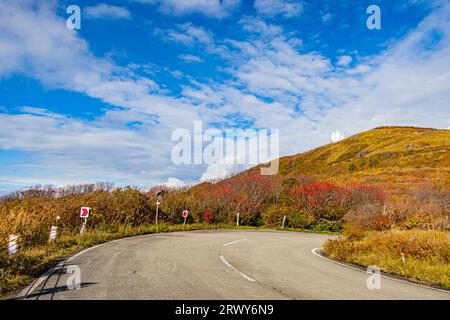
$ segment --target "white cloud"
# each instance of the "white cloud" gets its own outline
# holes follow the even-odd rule
[[[117,110],[111,110],[91,121],[78,120],[51,113],[44,109],[23,107],[20,115],[1,114],[0,149],[17,150],[34,153],[34,163],[26,164],[26,175],[39,181],[38,176],[46,174],[47,178],[56,181],[67,181],[109,179],[134,184],[154,184],[179,169],[170,165],[170,150],[173,144],[170,140],[172,129],[179,127],[190,127],[195,119],[199,119],[198,110],[194,110],[181,100],[164,96],[158,85],[153,80],[136,75],[131,68],[121,68],[109,60],[96,57],[90,51],[87,43],[74,32],[65,28],[65,20],[56,16],[52,3],[23,1],[6,1],[0,8],[0,47],[7,49],[0,51],[0,77],[18,73],[36,79],[49,88],[59,88],[82,93],[110,104],[123,107]],[[185,175],[191,175],[202,168],[185,170]],[[156,167],[168,167],[157,171],[150,170]],[[180,117],[177,121],[173,121],[174,114]],[[5,172],[4,177],[14,178]],[[134,122],[139,124],[130,126]]]
[[[190,54],[181,54],[183,55],[179,55],[178,58],[186,62],[203,62],[203,61],[200,57]]]
[[[169,177],[165,185],[170,188],[181,188],[185,186],[185,183],[181,180],[173,177]]]
[[[327,13],[323,15],[322,18],[322,22],[326,24],[326,23],[330,22],[332,18],[332,14],[331,13]]]
[[[131,19],[131,12],[126,8],[102,3],[97,5],[88,7],[82,10],[82,15],[89,19],[103,19],[107,20],[118,19]]]
[[[162,36],[164,40],[181,44],[198,50],[202,50],[207,53],[221,56],[223,58],[229,58],[230,54],[228,48],[224,45],[218,45],[214,38],[214,34],[210,31],[202,27],[196,26],[191,23],[186,23],[175,26],[177,28],[165,30],[161,29],[156,29],[155,33]]]
[[[42,168],[37,172],[31,172],[31,178],[35,175],[45,176],[50,180],[66,183],[83,180],[96,181],[109,176],[118,180],[129,181],[134,178],[137,183],[143,183],[148,174],[143,173],[143,163],[151,164],[154,159],[151,147],[143,136],[123,128],[110,128],[79,120],[49,113],[42,109],[38,114],[25,113],[21,114],[0,114],[0,124],[4,131],[0,136],[0,148],[6,150],[18,150],[35,153],[37,157],[34,163],[21,164],[24,174],[30,174],[27,169],[32,169],[33,165]],[[129,160],[134,165],[127,164]],[[5,172],[5,177],[9,174]],[[142,174],[142,179],[138,176]]]
[[[236,165],[221,164],[217,163],[217,164],[210,164],[200,178],[199,181],[203,182],[226,178],[238,172],[243,169],[243,168]]]
[[[343,55],[345,56],[339,56],[336,63],[339,66],[345,66],[349,65],[352,60],[352,57],[347,55]]]
[[[236,74],[251,91],[281,101],[289,102],[288,96],[299,97],[299,106],[304,114],[317,122],[315,127],[324,128],[342,127],[348,132],[354,132],[384,124],[409,124],[413,125],[442,127],[449,117],[450,85],[447,79],[450,75],[450,70],[441,67],[450,65],[450,49],[449,6],[440,10],[438,8],[407,36],[396,43],[380,56],[367,59],[353,68],[353,72],[341,72],[333,69],[328,59],[314,54],[300,54],[286,44],[287,39],[279,38],[279,45],[275,46],[276,40],[247,44],[257,47],[254,51],[262,54],[249,56],[248,61],[236,68]],[[435,31],[443,34],[439,44],[430,49],[423,45]]]
[[[188,45],[193,45],[198,44],[209,45],[213,43],[213,37],[212,33],[208,31],[204,28],[195,26],[191,23],[186,23],[178,26],[178,31],[171,31],[168,36],[171,40],[178,41]]]
[[[166,0],[130,0],[132,1],[147,4],[156,4],[159,6],[159,10],[163,13],[179,16],[198,13],[214,18],[223,18],[228,16],[240,5],[240,0]]]
[[[282,16],[288,18],[295,17],[301,15],[303,8],[303,3],[298,0],[255,0],[254,7],[258,14],[262,16],[269,17]]]

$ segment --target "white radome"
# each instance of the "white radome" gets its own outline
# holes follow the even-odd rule
[[[331,142],[334,143],[335,143],[344,139],[345,137],[345,133],[340,130],[336,130],[332,132],[331,131],[330,138]]]

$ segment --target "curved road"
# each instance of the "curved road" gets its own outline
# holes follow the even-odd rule
[[[330,236],[315,234],[287,232],[262,231],[221,230],[219,231],[198,231],[155,234],[118,240],[85,250],[65,260],[22,292],[18,297],[30,299],[208,299],[411,299],[450,299],[450,292],[433,289],[387,278],[381,278],[381,289],[368,290],[366,283],[369,275],[364,271],[337,264],[312,252],[313,248],[319,248]],[[66,273],[66,266],[78,266],[81,273],[81,288],[77,290],[69,290],[66,284],[71,274]]]

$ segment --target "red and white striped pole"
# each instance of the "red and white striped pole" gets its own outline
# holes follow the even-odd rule
[[[19,242],[18,244],[19,239],[19,235],[13,235],[10,235],[8,239],[8,256],[11,257],[18,252],[19,248]]]

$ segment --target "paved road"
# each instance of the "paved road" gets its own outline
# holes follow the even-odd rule
[[[312,249],[320,247],[329,236],[303,233],[263,231],[222,230],[224,231],[211,231],[181,232],[167,234],[149,235],[119,240],[85,250],[64,262],[65,266],[55,269],[52,275],[40,278],[31,291],[29,287],[27,299],[234,299],[450,299],[450,293],[414,285],[382,277],[380,290],[368,290],[366,282],[369,275],[363,271],[336,264],[322,257],[313,254]],[[64,272],[66,265],[79,266],[81,273],[81,288],[77,290],[68,290],[66,283],[71,274]]]

